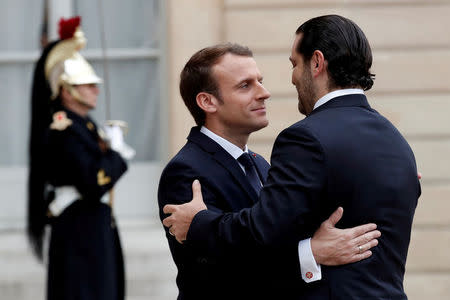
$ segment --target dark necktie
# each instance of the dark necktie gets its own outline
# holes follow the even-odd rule
[[[244,153],[237,159],[239,163],[243,165],[245,169],[246,176],[251,185],[255,191],[258,196],[261,189],[261,183],[255,167],[253,162],[250,157],[248,153]]]

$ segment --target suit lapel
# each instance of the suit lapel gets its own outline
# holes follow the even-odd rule
[[[244,174],[237,161],[225,150],[221,146],[201,132],[199,127],[193,127],[188,137],[188,140],[196,144],[200,147],[205,151],[211,154],[212,158],[219,164],[229,172],[234,179],[235,179],[251,200],[254,204],[258,200],[258,196],[251,186]]]

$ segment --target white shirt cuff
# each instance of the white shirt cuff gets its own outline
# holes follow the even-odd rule
[[[317,264],[314,258],[311,247],[311,238],[309,238],[299,242],[298,247],[298,252],[300,264],[300,268],[302,279],[307,283],[313,282],[322,279],[321,266]]]

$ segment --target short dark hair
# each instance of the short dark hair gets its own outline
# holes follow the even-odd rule
[[[368,41],[362,30],[352,21],[344,17],[337,15],[325,15],[308,20],[297,29],[296,34],[304,34],[296,49],[297,53],[302,54],[305,61],[309,61],[315,50],[320,50],[323,54],[328,63],[328,72],[331,78],[330,87],[335,87],[346,88],[359,86],[364,90],[368,90],[372,87],[375,77],[370,71],[372,63],[372,52]]]
[[[213,66],[218,63],[225,54],[229,53],[241,56],[253,57],[252,51],[247,47],[232,43],[227,43],[225,44],[220,44],[202,49],[195,53],[189,60],[184,67],[180,75],[180,93],[185,104],[194,118],[197,125],[203,125],[205,122],[205,112],[197,105],[196,100],[197,95],[201,92],[206,92],[212,94],[220,100],[221,98],[217,83],[211,71]]]

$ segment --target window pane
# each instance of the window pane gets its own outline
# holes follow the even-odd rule
[[[13,65],[0,65],[0,92],[2,96],[0,103],[0,120],[2,120],[2,126],[0,126],[0,141],[2,141],[0,149],[0,166],[13,166],[26,164],[27,160],[28,143],[30,120],[30,103],[31,85],[33,66],[32,62],[27,64]]]
[[[157,48],[159,45],[159,38],[158,34],[160,21],[159,0],[135,0],[131,1],[115,0],[102,0],[103,6],[104,26],[107,48]],[[88,41],[87,49],[97,48],[101,48],[101,22],[99,18],[98,1],[86,0],[75,0],[74,12],[82,17],[82,26]]]
[[[2,41],[0,44],[0,51],[23,51],[38,50],[40,47],[40,34],[42,30],[42,16],[44,8],[44,0],[16,0],[12,1],[4,0],[0,0],[0,40]]]
[[[0,150],[0,166],[20,166],[26,164],[27,160],[30,106],[30,95],[33,65],[32,58],[40,48],[40,37],[42,29],[42,17],[44,9],[44,0],[31,1],[27,0],[18,0],[12,1],[0,0],[0,42],[0,57],[6,52],[15,53],[19,52],[24,54],[23,59],[28,60],[27,53],[29,51],[29,62],[12,63],[4,61],[0,63],[0,93],[2,97],[0,104],[0,119],[3,123],[0,127],[0,139],[2,146]]]
[[[160,139],[159,132],[159,116],[160,110],[159,103],[160,99],[159,58],[133,58],[131,53],[129,57],[116,59],[108,58],[109,87],[111,98],[111,118],[124,120],[128,123],[130,128],[129,133],[126,137],[126,142],[137,151],[135,161],[158,160]],[[103,5],[104,26],[107,48],[156,49],[159,47],[160,0],[135,0],[131,1],[109,0],[102,1]],[[87,49],[101,49],[101,21],[99,20],[98,3],[86,0],[74,0],[74,12],[82,17],[82,26],[88,41]],[[103,84],[97,110],[93,115],[99,121],[105,120],[105,86]],[[96,61],[91,60],[95,69],[104,79],[103,64],[100,60]]]
[[[160,110],[159,103],[160,97],[159,64],[157,60],[131,59],[129,60],[109,61],[108,63],[110,78],[109,86],[111,98],[111,118],[126,121],[129,125],[129,132],[125,139],[127,143],[136,150],[136,156],[134,161],[156,160],[158,157],[158,146],[161,141],[159,133],[160,131],[159,124]],[[105,113],[106,104],[104,87],[105,89],[105,84],[100,86],[101,90],[96,111],[92,114],[99,124],[106,119]],[[98,74],[105,79],[103,75],[103,67],[101,62],[92,61],[92,64]]]

